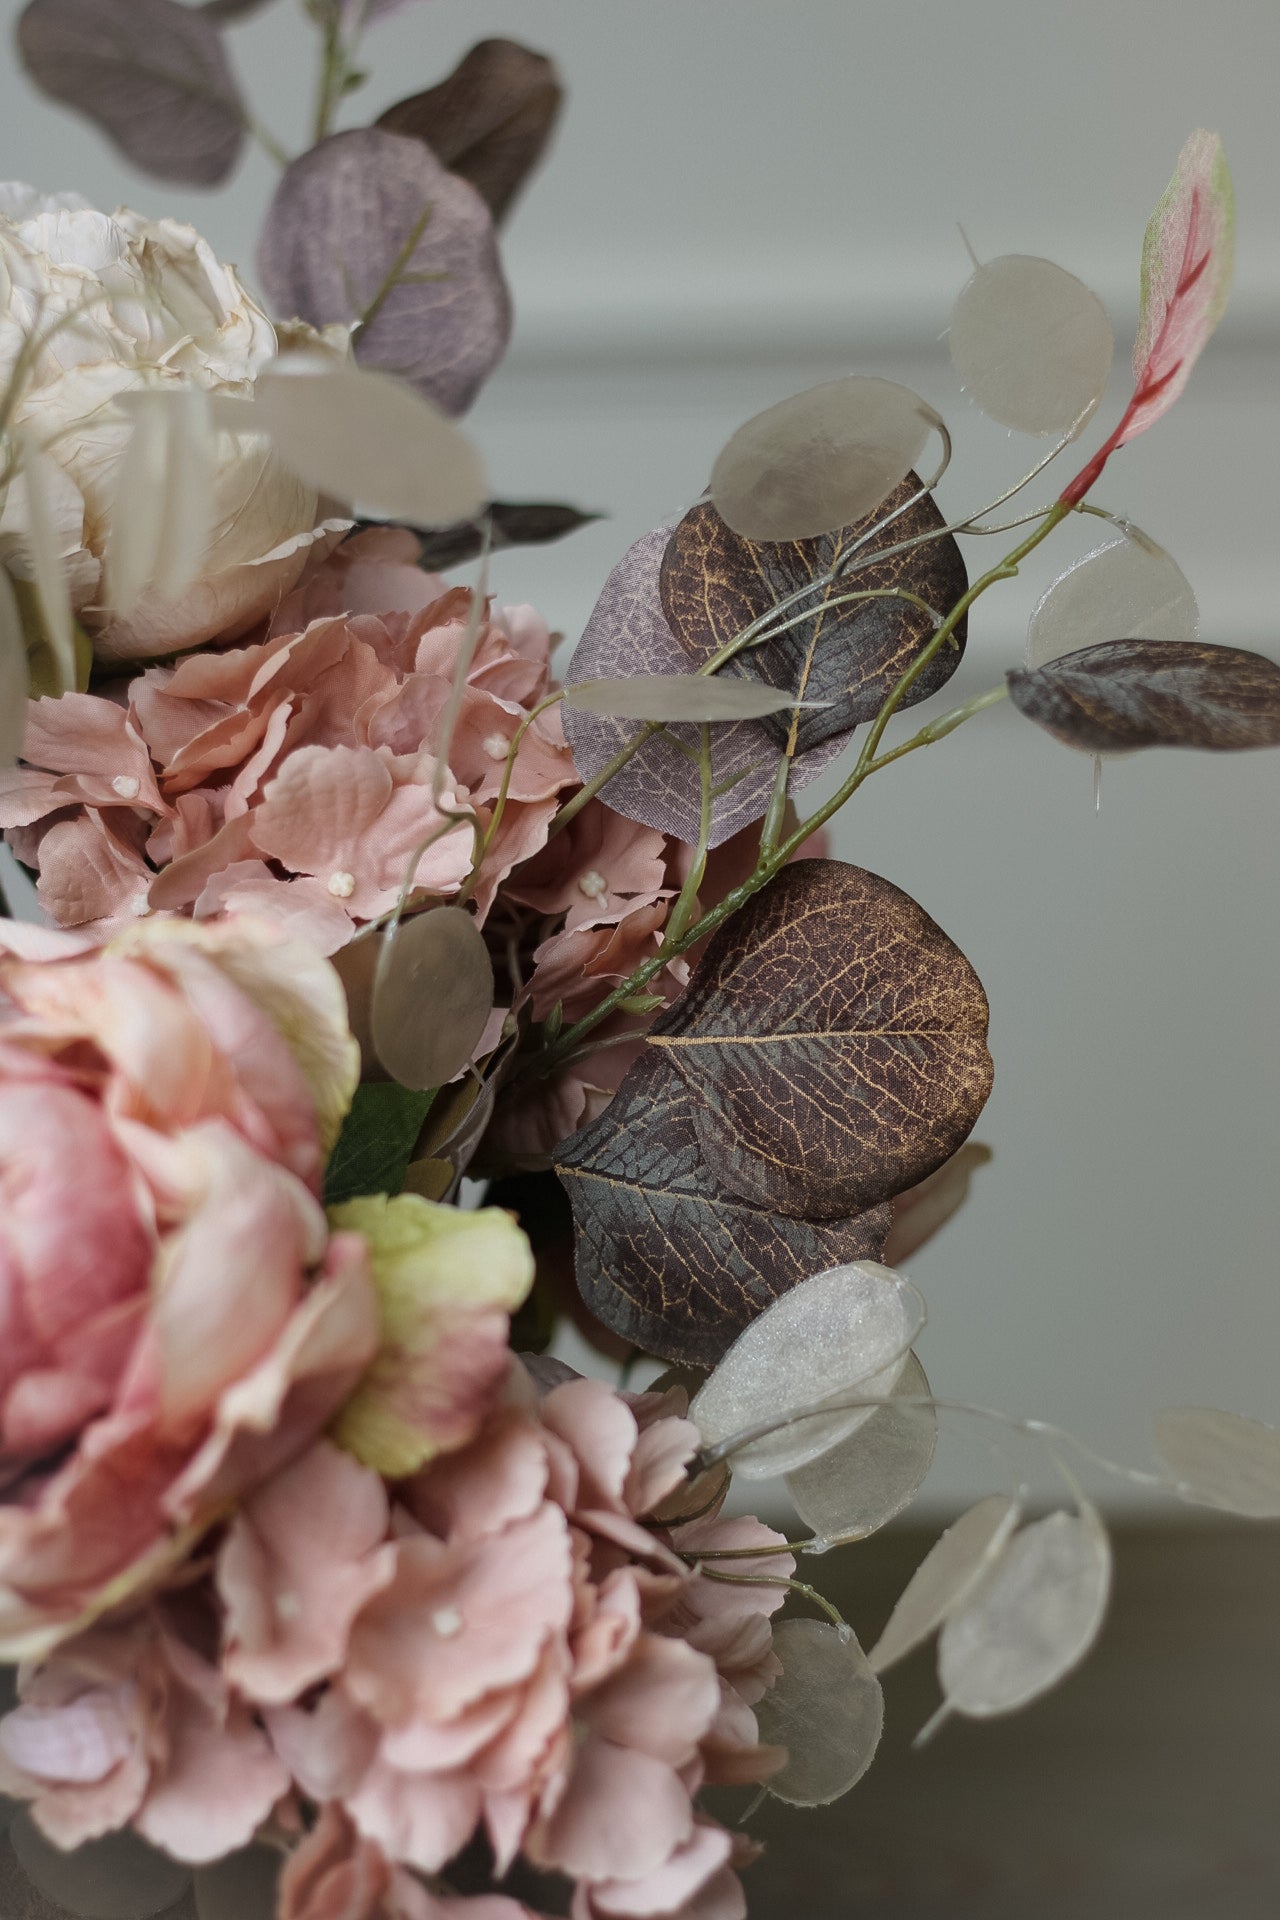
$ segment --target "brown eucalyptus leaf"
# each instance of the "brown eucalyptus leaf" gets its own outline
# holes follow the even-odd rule
[[[702,1157],[695,1121],[695,1096],[661,1051],[652,1049],[630,1068],[604,1115],[561,1145],[555,1167],[570,1197],[577,1234],[577,1285],[590,1311],[606,1326],[646,1352],[685,1365],[712,1366],[753,1319],[791,1286],[832,1265],[878,1258],[891,1217],[887,1205],[843,1219],[811,1221],[773,1214],[722,1188]]]
[[[245,113],[215,20],[174,0],[32,0],[17,20],[17,45],[25,68],[42,92],[93,120],[129,160],[145,171],[169,181],[208,186],[224,181],[236,165],[246,138]]]
[[[691,1090],[695,1129],[709,1172],[728,1189],[759,1206],[811,1219],[854,1214],[916,1184],[955,1153],[971,1130],[990,1092],[994,1072],[986,1043],[988,1004],[979,979],[961,952],[910,896],[880,877],[837,860],[809,860],[788,865],[715,934],[679,1001],[650,1028],[646,1049],[665,1053]]]
[[[411,382],[450,415],[464,412],[505,350],[511,327],[511,301],[499,264],[491,215],[475,188],[446,169],[422,142],[374,127],[332,135],[292,163],[282,178],[268,211],[257,258],[262,280],[279,313],[321,326],[337,323],[356,326],[355,353],[362,365],[395,374]]]
[[[602,517],[559,503],[489,501],[476,516],[433,531],[423,531],[419,564],[434,571],[443,571],[476,558],[485,548],[487,527],[490,553],[517,546],[550,544]]]
[[[570,680],[688,673],[691,659],[669,628],[660,600],[660,569],[672,528],[664,525],[637,540],[611,572],[566,672]],[[696,758],[702,741],[698,725],[674,723],[650,735],[601,792],[612,810],[694,845],[699,839],[701,787]],[[748,720],[718,725],[710,741],[714,788],[710,847],[716,847],[765,814],[774,785],[779,749],[763,722]],[[637,738],[639,725],[619,718],[576,712],[571,708],[563,713],[564,730],[579,773],[586,781],[602,771],[619,751]],[[795,761],[790,786],[796,792],[813,780],[842,748],[839,740],[823,744]]]
[[[1091,753],[1162,746],[1228,751],[1280,745],[1280,665],[1254,652],[1203,643],[1130,639],[1102,643],[1060,656],[1040,668],[1010,671],[1007,676],[1010,696],[1017,709],[1066,744]]]
[[[891,557],[861,566],[793,610],[810,615],[784,633],[741,651],[723,671],[789,690],[798,699],[827,702],[824,710],[782,714],[761,723],[778,746],[803,754],[829,741],[844,741],[859,723],[870,720],[936,629],[929,613],[908,601],[889,598],[857,600],[843,607],[835,604],[843,594],[897,590],[915,594],[940,615],[946,615],[968,587],[965,564],[955,539],[948,534]],[[730,529],[710,502],[699,503],[680,522],[668,542],[661,568],[661,602],[670,628],[687,653],[700,665],[754,621],[810,581],[822,576],[871,533],[860,555],[877,552],[946,525],[931,496],[924,497],[874,534],[871,529],[920,490],[919,478],[911,472],[870,517],[817,539],[780,543],[749,542]],[[929,697],[947,683],[963,655],[967,624],[963,621],[903,699],[904,708]]]
[[[487,203],[495,221],[501,221],[546,149],[564,96],[554,64],[545,56],[506,38],[492,38],[475,44],[443,83],[391,106],[378,118],[377,126],[424,142],[449,169],[471,183]]]
[[[446,1084],[470,1061],[486,1025],[494,1000],[493,971],[487,948],[472,916],[462,909],[446,905],[402,921],[381,945],[372,994],[370,1025],[376,1053],[388,1072],[404,1086],[422,1089]]]

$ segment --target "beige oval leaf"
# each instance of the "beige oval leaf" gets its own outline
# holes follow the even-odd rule
[[[882,1732],[884,1707],[881,1687],[851,1629],[805,1617],[783,1620],[773,1631],[773,1649],[782,1666],[782,1674],[755,1706],[761,1741],[788,1748],[788,1763],[767,1782],[771,1795],[793,1806],[826,1805],[852,1788],[871,1765]]]
[[[793,1472],[835,1447],[872,1417],[874,1405],[821,1412],[829,1403],[856,1398],[875,1400],[890,1393],[906,1365],[910,1346],[924,1322],[923,1302],[908,1281],[874,1262],[860,1262],[828,1270],[792,1287],[745,1328],[696,1395],[689,1412],[707,1447],[775,1421],[779,1430],[732,1449],[733,1471],[749,1480]]]
[[[488,496],[481,456],[469,438],[429,400],[393,377],[351,365],[334,365],[298,356],[259,377],[250,414],[237,402],[226,402],[218,415],[220,425],[267,433],[281,459],[307,484],[370,513],[420,526],[450,525],[476,517]]]
[[[896,1603],[882,1635],[868,1656],[874,1671],[883,1672],[927,1640],[964,1599],[1002,1551],[1019,1522],[1018,1502],[996,1494],[979,1501],[947,1529],[922,1561]]]
[[[814,1531],[812,1552],[869,1536],[903,1510],[913,1499],[931,1467],[937,1442],[937,1415],[929,1401],[929,1382],[917,1357],[910,1353],[887,1405],[877,1409],[848,1439],[787,1476],[787,1490],[801,1519]]]
[[[756,718],[802,706],[830,704],[797,702],[789,691],[742,680],[693,675],[638,675],[630,677],[593,679],[572,684],[565,688],[564,701],[570,708],[611,717],[662,722],[718,722]]]
[[[945,1710],[982,1718],[1014,1711],[1054,1686],[1082,1660],[1100,1632],[1110,1591],[1111,1551],[1105,1528],[1091,1507],[1076,1514],[1058,1510],[1020,1530],[962,1604],[948,1614],[939,1639],[938,1671],[945,1698]]]
[[[461,908],[445,906],[402,921],[381,944],[370,1009],[370,1027],[375,1050],[384,1068],[404,1086],[421,1090],[444,1085],[469,1063],[481,1038],[494,1000],[493,966],[473,917]]]
[[[952,363],[963,388],[982,410],[1003,425],[1036,435],[1079,433],[1107,387],[1114,344],[1110,320],[1098,297],[1078,279],[1045,258],[1009,254],[979,266],[960,293],[951,315],[950,344]]]
[[[1063,573],[1041,598],[1029,619],[1027,661],[1033,668],[1090,645],[1133,638],[1155,641],[1195,641],[1200,619],[1194,592],[1178,565],[1164,549],[1134,530],[1132,535],[1099,547]]]
[[[1178,1479],[1180,1497],[1191,1503],[1206,1505],[1252,1519],[1280,1519],[1280,1430],[1244,1416],[1212,1408],[1175,1408],[1163,1410],[1154,1421],[1154,1441],[1160,1457]]]
[[[712,503],[733,532],[752,541],[781,542],[820,536],[856,522],[875,509],[915,465],[940,417],[917,393],[892,381],[856,375],[805,390],[751,418],[733,434],[714,463],[709,490]]]

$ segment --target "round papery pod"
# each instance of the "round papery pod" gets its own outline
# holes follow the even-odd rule
[[[1010,254],[978,266],[954,304],[949,335],[951,361],[966,392],[984,412],[1002,424],[1031,434],[1078,434],[1095,409],[1107,385],[1114,343],[1110,318],[1095,294],[1074,276],[1046,259]]]
[[[708,1449],[776,1421],[777,1430],[732,1450],[731,1465],[742,1478],[757,1479],[794,1472],[832,1449],[872,1418],[877,1400],[888,1395],[907,1364],[910,1346],[924,1321],[923,1302],[908,1281],[871,1261],[829,1270],[800,1283],[772,1304],[741,1333],[694,1399],[689,1412]],[[824,1412],[827,1404],[842,1400],[873,1402]]]
[[[882,1732],[884,1707],[882,1691],[851,1628],[805,1618],[786,1619],[773,1629],[773,1652],[783,1668],[780,1676],[755,1705],[761,1741],[788,1749],[788,1763],[768,1780],[768,1790],[774,1797],[796,1806],[826,1805],[852,1788],[871,1765]]]
[[[921,1562],[897,1602],[881,1636],[868,1655],[874,1671],[880,1672],[903,1658],[934,1633],[953,1610],[960,1606],[988,1569],[995,1564],[1020,1520],[1018,1501],[995,1494],[975,1504],[948,1528]]]
[[[936,1448],[937,1421],[925,1372],[913,1352],[908,1358],[884,1406],[877,1407],[854,1433],[821,1456],[787,1475],[787,1491],[800,1517],[815,1533],[808,1551],[819,1552],[849,1541],[865,1538],[889,1522],[910,1503],[929,1472]]]

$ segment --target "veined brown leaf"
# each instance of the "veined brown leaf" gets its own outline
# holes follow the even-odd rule
[[[888,558],[859,565],[844,579],[819,589],[780,618],[796,621],[787,631],[743,650],[721,671],[787,690],[795,700],[825,702],[820,710],[781,713],[761,723],[780,748],[801,754],[848,737],[857,725],[874,717],[887,695],[936,629],[930,609],[945,617],[968,586],[965,564],[955,539],[947,535]],[[921,482],[910,472],[871,516],[821,538],[783,543],[751,542],[733,532],[709,502],[700,503],[678,524],[667,545],[661,571],[661,602],[671,631],[697,664],[704,663],[745,628],[859,548],[862,557],[932,532],[946,524],[930,496],[906,508]],[[955,633],[903,698],[904,708],[928,698],[945,684],[963,657],[967,625],[962,618]],[[845,595],[909,593],[926,605],[895,597],[859,598],[841,605]],[[885,526],[884,517],[905,508]]]
[[[986,1102],[994,1074],[986,1043],[988,1004],[977,974],[952,941],[909,896],[882,878],[836,860],[813,860],[788,865],[715,934],[680,1000],[651,1027],[646,1048],[666,1054],[690,1089],[697,1137],[709,1170],[726,1188],[758,1205],[811,1220],[856,1214],[921,1181],[960,1148]]]
[[[696,1096],[659,1050],[651,1049],[629,1070],[605,1114],[563,1144],[555,1168],[569,1194],[577,1230],[577,1281],[586,1304],[603,1324],[645,1351],[683,1365],[712,1366],[758,1313],[797,1282],[834,1265],[878,1258],[891,1218],[887,1204],[843,1219],[811,1221],[777,1215],[722,1188],[704,1161],[695,1124]]]
[[[1280,666],[1261,655],[1241,649],[1190,642],[1131,639],[1100,643],[1059,657],[1038,668],[1008,672],[1009,695],[1018,710],[1067,745],[1092,753],[1160,746],[1230,751],[1280,745]]]

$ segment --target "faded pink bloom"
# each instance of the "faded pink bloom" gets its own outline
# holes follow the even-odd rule
[[[530,608],[489,611],[479,633],[446,769],[436,764],[442,726],[472,597],[413,566],[413,537],[381,528],[350,539],[282,603],[266,638],[227,651],[190,653],[175,666],[152,668],[131,682],[124,702],[85,693],[33,703],[24,744],[25,765],[0,776],[0,818],[21,858],[38,866],[40,899],[57,923],[108,933],[151,909],[209,916],[247,908],[273,912],[327,952],[394,903],[416,852],[416,886],[437,897],[454,894],[472,869],[472,820],[490,825],[512,739],[549,686],[549,634]],[[559,793],[577,780],[557,717],[550,711],[528,725],[516,754],[506,808],[476,893],[482,916],[507,873],[544,844]]]
[[[208,931],[172,921],[138,928],[97,953],[64,936],[64,957],[0,956],[0,1167],[9,1201],[0,1229],[0,1647],[8,1657],[44,1650],[100,1605],[148,1585],[184,1557],[195,1534],[224,1503],[299,1453],[345,1399],[377,1346],[376,1306],[363,1241],[329,1232],[317,1198],[324,1159],[352,1090],[356,1064],[338,980],[324,962],[268,924],[230,922]]]

